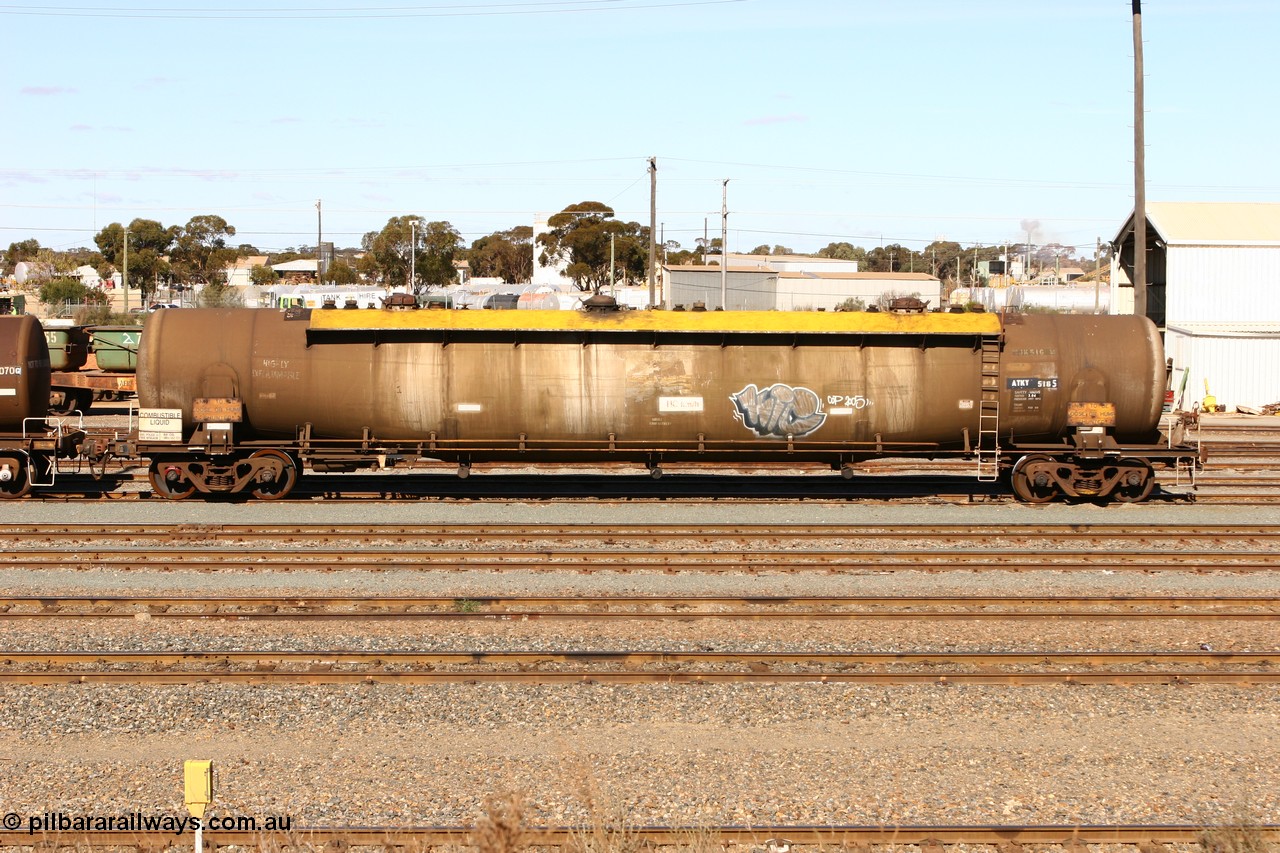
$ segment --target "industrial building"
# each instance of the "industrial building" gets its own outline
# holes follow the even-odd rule
[[[1230,408],[1257,408],[1280,401],[1280,203],[1180,203],[1154,202],[1146,205],[1147,252],[1147,315],[1164,331],[1166,352],[1173,361],[1175,404],[1188,410],[1209,394]],[[1132,301],[1129,293],[1118,293],[1133,279],[1134,218],[1132,214],[1113,240],[1112,306]]]
[[[728,310],[833,310],[850,300],[858,300],[865,306],[872,306],[883,296],[916,296],[935,308],[941,305],[941,280],[925,273],[879,273],[815,271],[791,269],[781,270],[759,265],[736,265],[732,263],[722,272],[718,265],[677,265],[662,267],[664,294],[668,294],[668,305],[690,306],[701,301],[709,311],[723,306]]]

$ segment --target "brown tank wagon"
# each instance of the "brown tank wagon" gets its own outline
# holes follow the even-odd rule
[[[35,317],[24,315],[0,317],[0,430],[7,432],[20,431],[29,419],[44,416],[47,412],[49,393],[50,355],[41,325]]]
[[[0,316],[0,499],[20,497],[27,494],[34,485],[52,485],[58,458],[78,455],[82,431],[48,418],[50,397],[50,353],[43,328],[37,318],[27,315]]]
[[[166,496],[248,491],[264,499],[286,495],[305,466],[324,471],[386,466],[421,458],[456,462],[463,476],[473,463],[511,461],[531,463],[636,462],[660,475],[663,465],[691,461],[742,464],[821,463],[851,474],[851,464],[874,456],[967,456],[982,480],[1009,474],[1020,499],[1040,502],[1060,495],[1141,500],[1153,487],[1152,463],[1175,464],[1190,451],[1155,443],[1167,379],[1161,341],[1154,327],[1143,318],[951,314],[738,312],[297,310],[213,309],[159,312],[148,318],[138,357],[139,452],[152,460],[152,485]]]

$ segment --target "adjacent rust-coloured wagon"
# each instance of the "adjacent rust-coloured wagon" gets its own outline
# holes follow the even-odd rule
[[[37,319],[28,315],[0,316],[0,498],[20,497],[28,493],[33,485],[52,484],[56,458],[78,454],[79,431],[47,420],[50,397],[50,355],[43,328]]]
[[[138,326],[85,326],[57,320],[44,323],[52,367],[50,407],[55,413],[68,414],[75,412],[87,413],[96,399],[120,400],[132,396],[136,391],[136,374],[137,352],[142,328]]]

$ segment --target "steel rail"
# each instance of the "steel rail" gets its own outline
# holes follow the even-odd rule
[[[1280,651],[1098,651],[969,652],[950,650],[930,652],[726,651],[715,652],[654,650],[604,651],[560,650],[537,651],[329,650],[90,651],[34,651],[0,650],[0,665],[28,665],[65,666],[84,663],[163,666],[190,663],[213,665],[251,664],[332,666],[343,664],[390,666],[531,665],[554,663],[575,664],[662,665],[678,664],[756,664],[841,666],[902,664],[915,666],[930,665],[1131,665],[1147,663],[1242,664],[1265,665],[1280,664]]]
[[[433,524],[380,524],[375,531],[368,524],[266,524],[181,523],[91,524],[13,524],[5,526],[6,544],[18,544],[27,539],[55,541],[71,537],[105,541],[151,538],[204,541],[223,536],[239,539],[300,540],[311,546],[322,539],[337,537],[450,541],[539,540],[552,539],[661,540],[684,538],[712,542],[727,538],[750,537],[757,540],[849,537],[875,539],[908,538],[912,540],[946,538],[958,541],[982,541],[1050,537],[1070,540],[1095,538],[1134,540],[1151,543],[1153,548],[1167,548],[1169,537],[1194,540],[1280,539],[1280,524],[1238,524],[1172,525],[1138,523],[1060,524],[929,524],[917,526],[902,524],[823,524],[801,525],[752,524],[564,525],[516,524],[443,525]]]
[[[366,671],[362,672],[306,671],[108,671],[0,673],[0,683],[39,686],[74,684],[182,685],[212,683],[256,685],[449,684],[550,684],[817,683],[865,684],[880,685],[949,684],[1018,686],[1068,683],[1094,685],[1181,684],[1219,684],[1247,686],[1280,684],[1280,672],[1243,671],[1165,670],[1155,672],[1099,670],[1077,671],[967,671],[942,673],[866,671],[861,672],[691,671],[592,670],[588,671]]]
[[[0,620],[79,618],[165,618],[176,619],[337,620],[402,619],[462,621],[527,620],[637,621],[642,620],[928,620],[933,621],[998,620],[1135,621],[1139,620],[1248,621],[1280,621],[1280,597],[1238,596],[703,596],[666,597],[594,596],[457,596],[453,597],[263,596],[175,597],[159,596],[0,596]],[[1029,607],[1050,608],[1041,610],[1009,609]]]
[[[649,501],[684,505],[758,503],[766,500],[804,503],[810,505],[884,505],[888,503],[910,505],[939,503],[969,505],[976,503],[1006,506],[1021,505],[1013,495],[984,489],[944,491],[921,491],[917,486],[907,491],[866,491],[844,494],[823,493],[774,495],[767,498],[726,492],[715,496],[671,494],[667,495],[635,494],[618,499],[585,495],[545,495],[541,496],[489,494],[482,495],[439,495],[419,490],[359,489],[306,491],[301,487],[290,496],[277,501],[277,505],[340,504],[366,505],[372,502],[393,503],[399,501],[427,502],[460,500],[487,503],[523,503],[535,498],[540,502],[605,504],[620,501],[631,503]],[[1280,502],[1280,487],[1262,491],[1243,491],[1237,486],[1210,486],[1204,491],[1183,491],[1188,483],[1163,483],[1163,490],[1150,500],[1152,504],[1188,502],[1235,506],[1264,506]],[[29,496],[23,500],[45,504],[100,505],[102,501],[165,501],[148,493],[99,491],[92,494],[76,494],[67,489],[60,493],[40,492]]]
[[[944,845],[985,845],[999,847],[1002,853],[1018,853],[1023,845],[1058,845],[1075,852],[1091,845],[1134,845],[1144,853],[1167,853],[1165,845],[1198,843],[1215,830],[1231,831],[1236,828],[1187,825],[933,825],[883,826],[817,825],[700,825],[692,826],[622,826],[616,830],[619,836],[652,846],[690,846],[690,839],[711,838],[722,844],[757,845],[780,850],[786,845],[841,846],[863,853],[873,845],[911,845],[930,853]],[[300,827],[287,831],[203,829],[203,842],[212,849],[234,846],[253,850],[311,848],[333,844],[335,849],[362,847],[407,850],[441,847],[458,848],[472,844],[473,827],[405,826],[397,827]],[[49,847],[159,849],[175,845],[173,831],[113,830],[28,833],[24,831],[0,830],[0,847]],[[523,830],[530,847],[562,847],[579,842],[591,829],[584,826],[534,827]],[[1264,840],[1280,840],[1280,825],[1271,824],[1246,827]]]
[[[98,548],[91,551],[8,551],[0,556],[0,566],[15,566],[27,569],[168,569],[292,571],[363,570],[381,571],[476,570],[537,571],[644,571],[684,572],[917,570],[934,571],[1044,570],[1073,571],[1126,570],[1149,571],[1272,571],[1280,569],[1280,552],[1192,550],[1124,552],[1007,549],[837,550],[759,549],[735,551],[645,550],[582,551],[578,549],[489,551],[464,550],[316,549],[290,551],[256,548],[202,548],[176,544],[162,548]]]

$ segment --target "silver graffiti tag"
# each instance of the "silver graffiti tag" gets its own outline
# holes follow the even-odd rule
[[[821,400],[816,393],[807,388],[778,383],[761,390],[753,383],[729,397],[737,410],[735,416],[759,436],[791,437],[807,435],[820,427],[828,416],[822,410]]]

